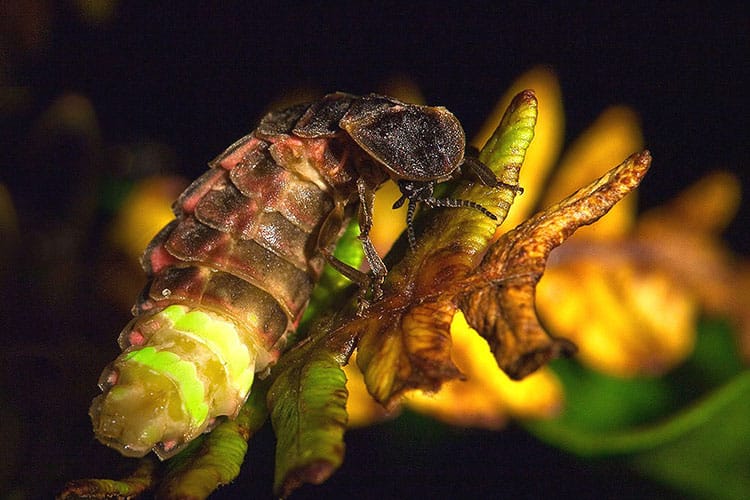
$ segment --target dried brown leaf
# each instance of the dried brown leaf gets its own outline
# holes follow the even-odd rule
[[[550,337],[539,324],[535,304],[535,288],[544,271],[549,254],[578,228],[596,221],[620,200],[637,186],[650,165],[650,153],[644,152],[633,155],[599,179],[559,203],[537,214],[503,236],[490,248],[478,269],[464,284],[466,292],[461,295],[459,302],[469,324],[487,339],[499,365],[510,377],[520,379],[537,369],[552,358],[573,352],[575,348],[569,341]]]

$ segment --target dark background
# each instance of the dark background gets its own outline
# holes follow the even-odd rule
[[[168,170],[191,178],[199,174],[214,155],[251,128],[268,104],[286,93],[304,88],[368,93],[390,78],[404,74],[417,82],[429,103],[444,105],[458,115],[471,137],[507,86],[524,71],[539,63],[549,64],[559,75],[565,102],[567,139],[575,138],[608,105],[626,103],[638,111],[654,164],[641,188],[640,203],[645,208],[661,203],[713,168],[726,168],[738,174],[748,192],[748,104],[749,16],[741,2],[701,7],[575,9],[561,5],[456,3],[459,7],[417,2],[386,4],[328,3],[324,4],[200,2],[168,7],[159,2],[122,1],[111,20],[96,26],[83,21],[69,2],[28,2],[50,6],[45,44],[23,52],[11,18],[4,21],[8,62],[3,77],[7,84],[29,89],[33,98],[22,113],[4,117],[0,180],[9,188],[18,208],[21,233],[68,206],[60,192],[80,174],[74,170],[52,174],[24,171],[24,132],[54,99],[68,90],[88,97],[95,107],[105,145],[157,140],[176,151]],[[347,463],[324,487],[302,489],[300,498],[344,494],[362,497],[463,496],[625,497],[663,494],[659,487],[609,463],[585,463],[543,446],[515,427],[496,433],[430,427],[425,420],[411,420],[347,434]],[[86,413],[102,363],[81,355],[73,368],[62,368],[48,356],[24,353],[23,346],[55,344],[48,339],[81,339],[105,351],[103,360],[115,353],[114,340],[128,310],[102,311],[112,306],[96,298],[93,275],[71,277],[76,296],[63,304],[35,295],[33,279],[16,271],[5,285],[2,310],[7,338],[29,339],[3,369],[3,395],[18,420],[20,443],[13,467],[22,492],[33,496],[59,487],[65,479],[120,470],[113,453],[93,443]],[[245,492],[270,496],[273,439],[267,429],[254,444],[239,482],[216,495],[222,499]],[[735,251],[750,254],[749,210],[746,203],[726,234]],[[18,266],[24,273],[34,266],[27,260]],[[84,248],[78,258],[89,259],[93,250]],[[65,280],[51,273],[38,279]],[[93,247],[100,232],[87,235]],[[47,252],[60,250],[47,240]]]

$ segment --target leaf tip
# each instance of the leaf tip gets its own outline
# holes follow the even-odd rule
[[[530,351],[524,352],[514,360],[513,364],[502,366],[505,372],[512,380],[522,380],[552,360],[564,357],[566,358],[574,355],[578,349],[575,343],[563,338],[551,338],[549,343],[541,348]]]
[[[512,104],[532,104],[537,102],[535,91],[532,89],[525,89],[519,93],[513,98]]]
[[[319,485],[326,481],[338,467],[326,460],[316,460],[305,465],[289,471],[280,483],[275,489],[275,493],[282,498],[288,498],[293,492],[304,484],[312,484]]]

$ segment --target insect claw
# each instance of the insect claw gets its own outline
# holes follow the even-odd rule
[[[367,299],[362,296],[358,296],[357,301],[357,306],[356,317],[360,317],[364,316],[365,312],[369,309],[370,303]]]
[[[365,285],[360,285],[357,297],[357,310],[356,315],[359,317],[363,316],[372,303],[380,300],[383,296],[382,284],[384,281],[386,275],[371,274],[368,275],[369,282]],[[371,299],[366,298],[369,291],[371,294]]]

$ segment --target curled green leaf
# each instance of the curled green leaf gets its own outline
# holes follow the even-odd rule
[[[650,166],[651,156],[647,151],[635,154],[600,178],[558,203],[537,214],[505,234],[491,246],[478,269],[463,285],[465,291],[461,294],[460,304],[468,323],[486,338],[499,366],[512,378],[519,379],[531,373],[550,360],[575,351],[575,346],[568,341],[550,337],[540,324],[536,312],[535,298],[536,286],[543,274],[550,252],[562,243],[580,227],[595,222],[627,194],[637,187]]]
[[[274,492],[285,497],[303,483],[321,484],[342,464],[344,453],[343,436],[346,428],[347,416],[345,407],[347,397],[346,378],[335,355],[312,342],[290,353],[276,372],[275,380],[268,393],[268,404],[271,410],[271,419],[277,439]]]
[[[58,496],[59,500],[86,499],[102,499],[109,498],[128,499],[135,498],[153,488],[156,480],[158,465],[156,460],[151,456],[139,459],[138,466],[134,472],[125,478],[119,480],[103,479],[82,479],[69,482]]]

